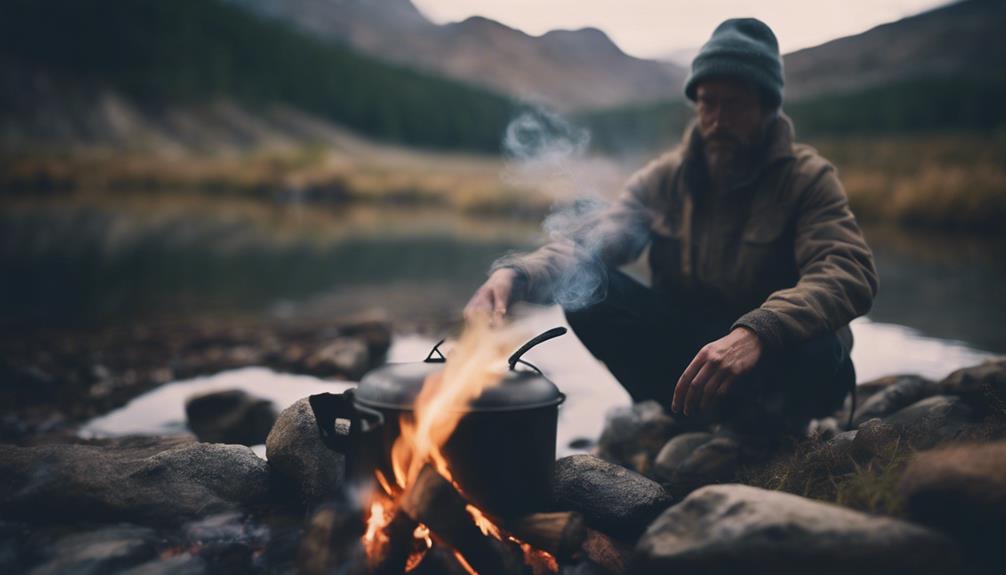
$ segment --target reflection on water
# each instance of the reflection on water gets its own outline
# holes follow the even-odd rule
[[[104,322],[176,315],[201,315],[218,313],[285,314],[383,306],[395,317],[404,310],[421,308],[456,314],[492,260],[508,250],[530,247],[542,239],[539,230],[526,224],[413,209],[359,209],[335,211],[316,207],[163,194],[144,197],[135,195],[62,198],[57,201],[7,202],[0,218],[0,316],[5,324]],[[886,332],[870,328],[883,323],[910,327],[929,339],[906,336],[905,341],[919,341],[911,350],[892,351],[890,370],[921,371],[926,360],[943,356],[931,351],[915,353],[934,341],[954,349],[1006,351],[1006,309],[1001,300],[1006,271],[1002,239],[965,238],[868,227],[866,234],[876,254],[882,285],[869,322],[859,322],[858,355],[885,348],[876,344]]]
[[[168,384],[153,390],[115,411],[94,419],[82,428],[80,434],[85,437],[98,437],[137,434],[171,434],[185,430],[184,402],[190,395],[237,388],[271,401],[280,410],[309,395],[319,393],[339,393],[353,384],[327,381],[312,377],[281,374],[262,368],[246,368]],[[541,369],[568,397],[560,408],[557,435],[557,456],[561,457],[578,451],[569,447],[570,442],[580,438],[597,439],[603,428],[605,415],[611,408],[630,404],[629,396],[602,364],[597,361],[575,337],[569,335],[549,341],[527,352],[524,358]],[[860,382],[884,375],[907,371],[938,379],[954,369],[980,362],[986,356],[961,344],[923,337],[908,328],[861,319],[853,323],[853,330],[858,342],[853,354]],[[388,359],[392,362],[421,362],[434,344],[434,339],[411,335],[395,337]],[[533,311],[523,322],[528,334],[539,333],[557,325],[567,325],[561,312],[556,306]],[[256,453],[265,457],[265,446],[254,446]]]

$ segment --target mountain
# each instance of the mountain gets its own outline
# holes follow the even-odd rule
[[[915,132],[970,132],[991,133],[1006,125],[1006,36],[1006,3],[1001,0],[965,0],[880,26],[871,30],[784,55],[786,88],[784,110],[794,120],[800,135],[813,137],[855,134],[895,134]],[[591,129],[593,143],[602,150],[621,153],[631,149],[651,149],[667,146],[676,141],[693,111],[679,99],[594,111],[577,116],[580,121]]]
[[[873,28],[863,33],[842,38],[785,55],[786,97],[790,102],[822,96],[856,92],[883,85],[914,80],[963,79],[970,81],[1002,80],[1006,71],[1006,37],[1003,30],[1006,25],[1006,3],[1001,0],[969,0],[955,3]]]
[[[202,108],[204,103],[226,100],[237,104],[185,117],[212,117],[223,126],[230,122],[236,109],[251,115],[274,106],[295,110],[378,139],[420,147],[499,152],[501,134],[519,107],[510,99],[482,88],[366,57],[338,43],[323,40],[219,0],[5,0],[0,26],[0,139],[13,145],[26,138],[40,143],[87,140],[102,141],[101,134],[115,133],[115,119],[122,119],[124,126],[178,125],[171,121],[172,110]]]
[[[409,0],[229,0],[236,4],[268,16],[289,22],[318,37],[339,40],[364,53],[468,82],[526,100],[542,102],[560,111],[594,109],[670,98],[679,95],[687,71],[675,64],[641,59],[627,55],[603,32],[595,28],[551,31],[540,36],[532,36],[487,18],[473,17],[460,22],[438,25],[427,20]]]

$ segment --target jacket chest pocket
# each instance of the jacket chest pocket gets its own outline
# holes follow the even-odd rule
[[[750,292],[754,297],[761,298],[778,289],[795,285],[797,278],[792,232],[782,214],[773,214],[752,218],[742,232],[738,248],[734,280],[743,291]]]

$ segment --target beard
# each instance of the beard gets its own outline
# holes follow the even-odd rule
[[[750,155],[748,148],[741,143],[738,139],[728,134],[714,134],[704,141],[704,153],[710,177],[716,187],[723,189],[728,189],[742,180],[748,172]]]

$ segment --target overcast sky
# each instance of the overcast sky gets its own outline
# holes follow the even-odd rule
[[[635,56],[653,58],[700,46],[719,22],[729,17],[752,16],[764,20],[776,32],[783,53],[825,42],[831,39],[864,31],[874,26],[945,4],[948,0],[765,0],[751,1],[729,0],[413,0],[414,4],[433,21],[440,23],[463,20],[472,15],[485,16],[536,36],[554,28],[573,29],[591,26],[604,30],[624,51]]]

